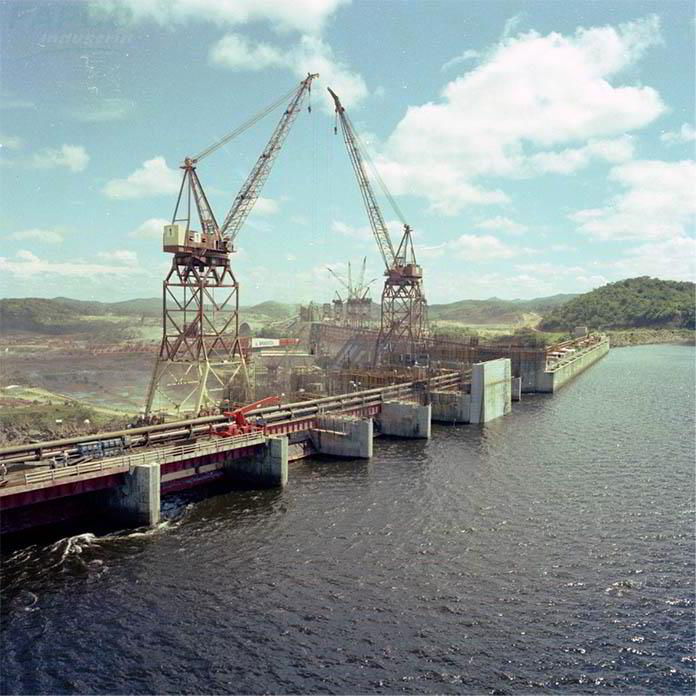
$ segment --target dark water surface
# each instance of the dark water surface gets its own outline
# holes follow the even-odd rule
[[[484,427],[435,427],[429,443],[377,440],[371,462],[311,460],[291,466],[289,487],[281,492],[235,492],[192,503],[184,498],[166,501],[165,521],[157,530],[97,537],[87,534],[13,552],[3,558],[2,647],[2,691],[29,693],[235,692],[594,693],[694,693],[694,474],[694,349],[686,346],[641,346],[617,350],[553,397],[529,396],[510,415]]]

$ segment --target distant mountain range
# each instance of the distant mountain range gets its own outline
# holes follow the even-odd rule
[[[537,298],[529,300],[505,300],[494,297],[484,300],[463,300],[447,304],[437,304],[428,306],[428,317],[432,320],[446,320],[474,324],[516,323],[522,319],[525,313],[543,314],[577,296],[573,294],[558,294],[552,296]]]
[[[473,325],[494,324],[518,324],[532,313],[543,317],[540,328],[548,330],[567,330],[579,325],[587,325],[592,328],[671,327],[694,328],[694,284],[641,277],[619,281],[581,295],[559,294],[527,300],[505,300],[494,297],[484,300],[463,300],[447,304],[431,304],[428,309],[429,318],[434,321],[450,321]],[[26,298],[0,300],[0,332],[29,331],[52,334],[77,333],[109,328],[108,316],[160,317],[163,301],[159,298],[142,298],[111,303],[78,300],[62,297],[52,299]],[[241,309],[242,319],[248,318],[263,322],[272,322],[295,316],[299,310],[299,304],[268,301]]]
[[[6,299],[0,300],[0,331],[29,331],[53,334],[75,333],[92,330],[100,320],[105,321],[108,316],[160,317],[162,309],[162,300],[158,298],[140,298],[112,303],[80,300],[64,297],[57,297],[52,299],[32,298]],[[445,320],[476,324],[515,323],[521,320],[524,313],[533,312],[540,314],[574,297],[574,295],[556,295],[532,300],[503,300],[496,298],[485,300],[464,300],[448,304],[431,305],[428,309],[430,318],[434,320]],[[266,301],[255,305],[241,308],[242,318],[252,315],[261,320],[276,321],[295,316],[299,310],[299,304]],[[375,318],[379,317],[379,306],[375,304]]]

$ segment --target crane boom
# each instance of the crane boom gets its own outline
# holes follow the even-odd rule
[[[311,91],[311,81],[319,75],[308,73],[307,77],[303,80],[295,91],[288,105],[264,150],[240,190],[224,220],[220,230],[221,237],[228,242],[228,247],[232,248],[237,235],[243,223],[253,207],[259,196],[261,188],[269,176],[271,168],[288,134],[290,128],[299,114],[305,96]]]
[[[327,270],[331,273],[348,292],[350,294],[347,296],[351,297],[353,293],[352,287],[348,283],[329,267],[327,265]]]
[[[376,240],[385,265],[388,271],[392,269],[396,263],[396,254],[382,214],[373,191],[365,169],[364,158],[361,152],[356,134],[339,98],[333,90],[327,88],[334,101],[338,118],[340,122],[344,141],[347,147],[352,165],[356,175],[361,193],[373,233]]]

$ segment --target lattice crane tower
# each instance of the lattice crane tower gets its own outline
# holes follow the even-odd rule
[[[398,206],[370,160],[336,93],[329,88],[340,124],[343,136],[357,180],[373,233],[385,265],[385,280],[381,301],[381,315],[380,330],[376,341],[373,362],[376,366],[387,361],[396,353],[407,353],[415,357],[422,349],[422,340],[425,336],[427,320],[427,305],[423,289],[422,267],[417,263],[411,235],[411,227],[406,223]],[[365,162],[370,163],[373,174],[403,225],[405,231],[395,252],[389,233],[366,171]]]
[[[163,251],[173,254],[171,267],[163,283],[163,335],[147,395],[145,414],[152,414],[156,402],[162,410],[182,415],[197,415],[219,407],[226,401],[246,402],[252,398],[248,368],[249,344],[239,339],[239,285],[230,266],[230,254],[234,252],[236,237],[256,201],[280,150],[311,89],[311,82],[319,75],[310,73],[298,86],[196,156],[186,158],[181,166],[183,177],[171,223],[163,228]],[[196,169],[201,161],[289,99],[288,104],[268,143],[242,186],[221,226],[217,222],[200,182]],[[196,213],[200,227],[194,230]]]

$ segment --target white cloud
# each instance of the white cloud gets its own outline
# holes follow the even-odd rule
[[[59,149],[53,148],[47,148],[34,154],[30,162],[30,166],[37,169],[51,169],[63,167],[75,172],[79,172],[85,170],[90,159],[84,147],[80,146],[64,144]]]
[[[260,196],[259,197],[254,205],[253,212],[262,215],[272,215],[277,213],[279,209],[279,202],[273,199]]]
[[[493,235],[464,234],[457,238],[439,245],[431,246],[422,245],[417,250],[418,258],[435,259],[445,256],[458,258],[465,261],[482,262],[509,259],[528,254],[532,250],[506,244]]]
[[[39,261],[38,257],[30,251],[26,250],[19,250],[16,255],[19,258],[25,261],[34,263]]]
[[[244,36],[237,34],[229,34],[218,41],[210,50],[210,60],[215,64],[222,65],[231,69],[259,71],[271,67],[284,67],[288,65],[287,55],[277,48],[269,44],[261,43],[253,44]]]
[[[106,276],[142,275],[142,270],[134,259],[128,256],[116,255],[111,263],[96,263],[89,261],[76,260],[66,261],[54,261],[42,259],[29,250],[19,250],[14,259],[0,257],[0,272],[11,275],[18,279],[29,279],[37,277],[56,277],[98,280]]]
[[[491,235],[473,235],[465,234],[448,244],[449,250],[453,252],[463,260],[480,261],[485,261],[512,258],[519,254],[520,250],[506,244],[497,238]]]
[[[478,58],[480,54],[477,50],[469,49],[464,51],[464,52],[449,60],[441,66],[441,70],[445,71],[451,68],[464,62]]]
[[[632,136],[625,135],[619,138],[591,140],[585,146],[578,148],[569,148],[559,151],[547,151],[536,153],[528,158],[527,164],[531,169],[541,173],[569,174],[589,164],[592,159],[601,159],[611,163],[623,162],[632,158],[634,149]]]
[[[497,216],[485,220],[477,224],[478,228],[490,230],[495,230],[514,235],[520,235],[527,231],[528,227],[523,224],[515,222],[507,217]]]
[[[333,220],[331,228],[333,232],[342,236],[358,240],[371,241],[375,239],[372,230],[369,224],[358,226],[353,226],[337,220]],[[395,249],[400,241],[404,231],[403,224],[398,220],[393,219],[384,221]]]
[[[646,275],[668,279],[680,280],[696,282],[696,240],[689,237],[676,237],[676,238],[646,243],[629,250],[622,258],[610,263],[602,264],[609,268],[619,278],[632,277]]]
[[[503,41],[509,38],[515,31],[520,24],[523,17],[523,13],[518,13],[506,19],[501,37],[502,42]]]
[[[119,249],[106,252],[98,252],[97,257],[101,259],[129,265],[137,264],[137,256],[136,252],[129,250]]]
[[[618,84],[622,70],[635,64],[649,46],[661,41],[658,18],[652,16],[615,27],[580,28],[573,35],[526,33],[500,42],[478,66],[446,85],[439,100],[410,108],[387,140],[377,162],[393,193],[426,196],[434,210],[453,215],[469,204],[499,203],[508,200],[504,192],[482,188],[476,181],[485,177],[520,177],[548,170],[572,171],[595,157],[614,162],[630,155],[631,142],[622,136],[652,122],[666,109],[658,93],[650,86]]]
[[[63,240],[63,234],[53,229],[30,228],[32,229],[21,230],[13,233],[7,236],[7,239],[14,240],[35,240],[42,243],[55,244],[61,243]]]
[[[254,43],[247,38],[238,34],[228,34],[211,47],[209,58],[212,63],[235,70],[260,70],[272,67],[289,69],[299,78],[305,78],[308,72],[319,73],[319,78],[314,84],[314,90],[318,84],[331,86],[339,95],[343,104],[347,107],[357,104],[368,95],[367,87],[362,77],[356,73],[335,56],[331,47],[322,39],[316,36],[303,35],[297,43],[286,47],[282,47],[260,42]],[[333,104],[326,94],[318,101],[326,112],[333,113]]]
[[[350,0],[150,0],[103,0],[96,6],[99,11],[127,17],[134,21],[151,20],[168,27],[188,21],[207,21],[219,25],[239,25],[252,22],[267,21],[275,28],[282,30],[292,30],[312,32],[319,31],[327,19],[339,6],[345,4]]]
[[[696,141],[696,129],[690,124],[684,122],[679,131],[672,131],[661,134],[660,140],[669,144],[686,143]]]
[[[151,239],[161,239],[163,234],[163,227],[171,222],[171,220],[160,218],[149,218],[136,228],[129,232],[128,236],[132,238]]]
[[[0,135],[0,148],[4,150],[15,150],[23,148],[24,141],[21,137],[17,136],[12,136],[2,134],[4,135]]]
[[[167,165],[164,157],[158,156],[144,162],[141,168],[137,169],[125,179],[112,179],[104,186],[103,191],[108,197],[118,199],[131,199],[151,196],[171,194],[177,192],[181,183],[181,173],[176,169],[170,169]]]
[[[609,177],[626,190],[610,200],[605,207],[580,210],[568,216],[578,225],[579,231],[601,240],[652,240],[684,237],[687,233],[687,228],[693,224],[693,217],[696,212],[696,197],[693,192],[696,179],[696,162],[689,160],[670,162],[654,160],[639,160],[618,165],[611,170]]]

